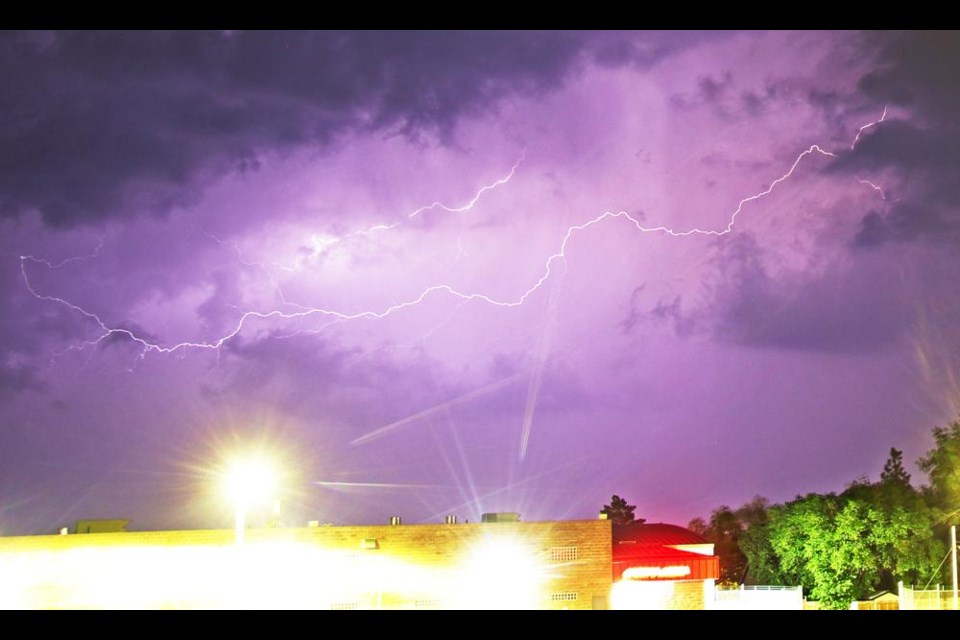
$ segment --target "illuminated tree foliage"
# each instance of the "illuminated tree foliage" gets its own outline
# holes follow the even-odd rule
[[[688,528],[714,544],[714,552],[720,559],[720,583],[737,584],[745,580],[748,567],[747,557],[742,547],[744,534],[750,526],[761,521],[765,522],[768,503],[766,499],[759,496],[735,511],[725,505],[713,510],[708,523],[701,518],[697,518],[688,523]]]
[[[910,476],[903,467],[902,452],[892,448],[879,482],[873,483],[863,479],[854,482],[841,494],[810,494],[770,508],[761,497],[735,511],[723,506],[714,512],[708,525],[701,520],[692,522],[691,527],[702,526],[702,534],[716,544],[723,579],[734,579],[734,572],[741,571],[741,581],[753,584],[802,585],[806,594],[825,608],[847,608],[853,600],[866,597],[881,589],[894,589],[898,579],[911,584],[924,583],[933,578],[946,549],[936,528],[938,512],[927,504],[924,494],[910,485]]]
[[[810,494],[769,510],[768,532],[770,547],[775,555],[781,582],[803,585],[810,598],[819,601],[822,608],[846,609],[853,600],[867,596],[884,586],[891,587],[893,579],[902,578],[910,582],[929,576],[936,567],[941,546],[933,536],[931,516],[926,509],[913,510],[898,506],[889,507],[845,494],[839,496]],[[876,490],[875,485],[857,488]]]
[[[610,504],[604,506],[600,513],[606,514],[608,518],[612,521],[614,525],[621,525],[635,523],[644,523],[646,519],[639,519],[635,518],[634,513],[636,507],[627,503],[626,500],[617,495],[613,495]]]
[[[949,514],[955,513],[960,507],[960,419],[944,427],[933,428],[934,446],[919,462],[920,468],[928,475],[930,484],[929,489],[932,504]]]

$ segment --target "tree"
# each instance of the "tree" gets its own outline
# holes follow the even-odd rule
[[[933,433],[935,446],[919,462],[919,466],[928,476],[930,483],[928,490],[932,504],[950,514],[960,507],[960,419],[945,427],[935,427]]]
[[[770,542],[770,527],[766,510],[762,518],[749,523],[740,538],[738,544],[746,560],[746,572],[743,580],[744,584],[759,585],[783,585],[789,582],[782,575],[777,554],[774,551]]]
[[[629,505],[626,500],[617,495],[613,495],[610,504],[604,506],[600,513],[606,514],[608,518],[612,521],[614,525],[621,525],[635,523],[641,524],[645,522],[645,519],[636,519],[634,515],[635,505]]]
[[[708,523],[701,518],[696,518],[688,523],[688,528],[714,544],[714,552],[720,559],[720,581],[728,583],[741,583],[747,579],[749,569],[754,565],[760,568],[771,564],[765,559],[772,554],[766,541],[766,534],[760,532],[766,523],[766,510],[770,503],[764,498],[759,496],[735,510],[725,505],[713,510]],[[752,583],[771,584],[771,572],[761,570],[762,579],[755,580],[755,572],[751,571]],[[744,548],[749,547],[750,555]],[[748,534],[752,526],[754,530]]]
[[[902,451],[891,447],[889,457],[880,476],[880,480],[882,484],[909,486],[911,475],[903,468]]]
[[[933,577],[946,549],[936,532],[937,511],[929,506],[923,493],[912,486],[903,464],[902,452],[892,448],[879,481],[872,483],[866,478],[856,479],[842,494],[810,494],[770,508],[760,497],[735,511],[741,530],[736,543],[746,562],[746,583],[800,585],[825,608],[846,608],[853,599],[868,596],[880,589],[894,589],[898,579],[910,583],[926,583]],[[695,522],[709,533],[713,522]]]
[[[930,517],[926,512],[909,510],[899,506],[887,508],[863,499],[846,496],[810,494],[770,510],[769,543],[777,557],[782,579],[803,585],[806,591],[825,608],[844,609],[855,599],[867,596],[879,588],[886,578],[929,576],[937,563],[938,542],[933,536]]]
[[[720,558],[720,582],[740,584],[746,569],[746,559],[739,546],[739,539],[743,532],[744,528],[737,514],[727,506],[723,505],[712,512],[709,523],[705,523],[701,518],[694,519],[688,525],[689,529],[714,544],[714,553]]]

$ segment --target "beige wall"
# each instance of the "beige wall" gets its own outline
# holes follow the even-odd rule
[[[589,609],[596,604],[604,606],[611,587],[611,534],[609,521],[587,521],[379,526],[329,526],[316,528],[248,530],[244,547],[236,548],[230,530],[104,533],[83,535],[0,538],[0,607],[25,608],[273,608],[420,608],[519,607]]]

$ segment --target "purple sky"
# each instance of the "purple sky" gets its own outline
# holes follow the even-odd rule
[[[474,521],[485,511],[520,511],[524,519],[592,518],[614,492],[629,498],[643,518],[681,523],[759,494],[778,502],[803,492],[838,490],[860,475],[876,477],[891,445],[914,460],[931,446],[930,430],[960,413],[960,207],[960,79],[958,34],[798,33],[85,33],[5,33],[0,45],[0,534],[50,532],[79,518],[128,517],[136,529],[229,526],[230,510],[211,494],[212,475],[226,451],[250,445],[275,450],[287,461],[288,522],[380,523],[397,513],[408,522],[437,521],[450,512]]]

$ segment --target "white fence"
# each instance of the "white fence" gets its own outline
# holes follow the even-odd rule
[[[733,589],[717,587],[714,592],[714,599],[706,603],[708,609],[721,610],[800,610],[804,608],[802,586],[767,586],[763,585],[751,586],[740,585],[740,587]]]
[[[943,588],[937,585],[935,589],[926,589],[920,590],[904,586],[902,582],[898,584],[899,592],[899,610],[955,610],[952,588]]]

